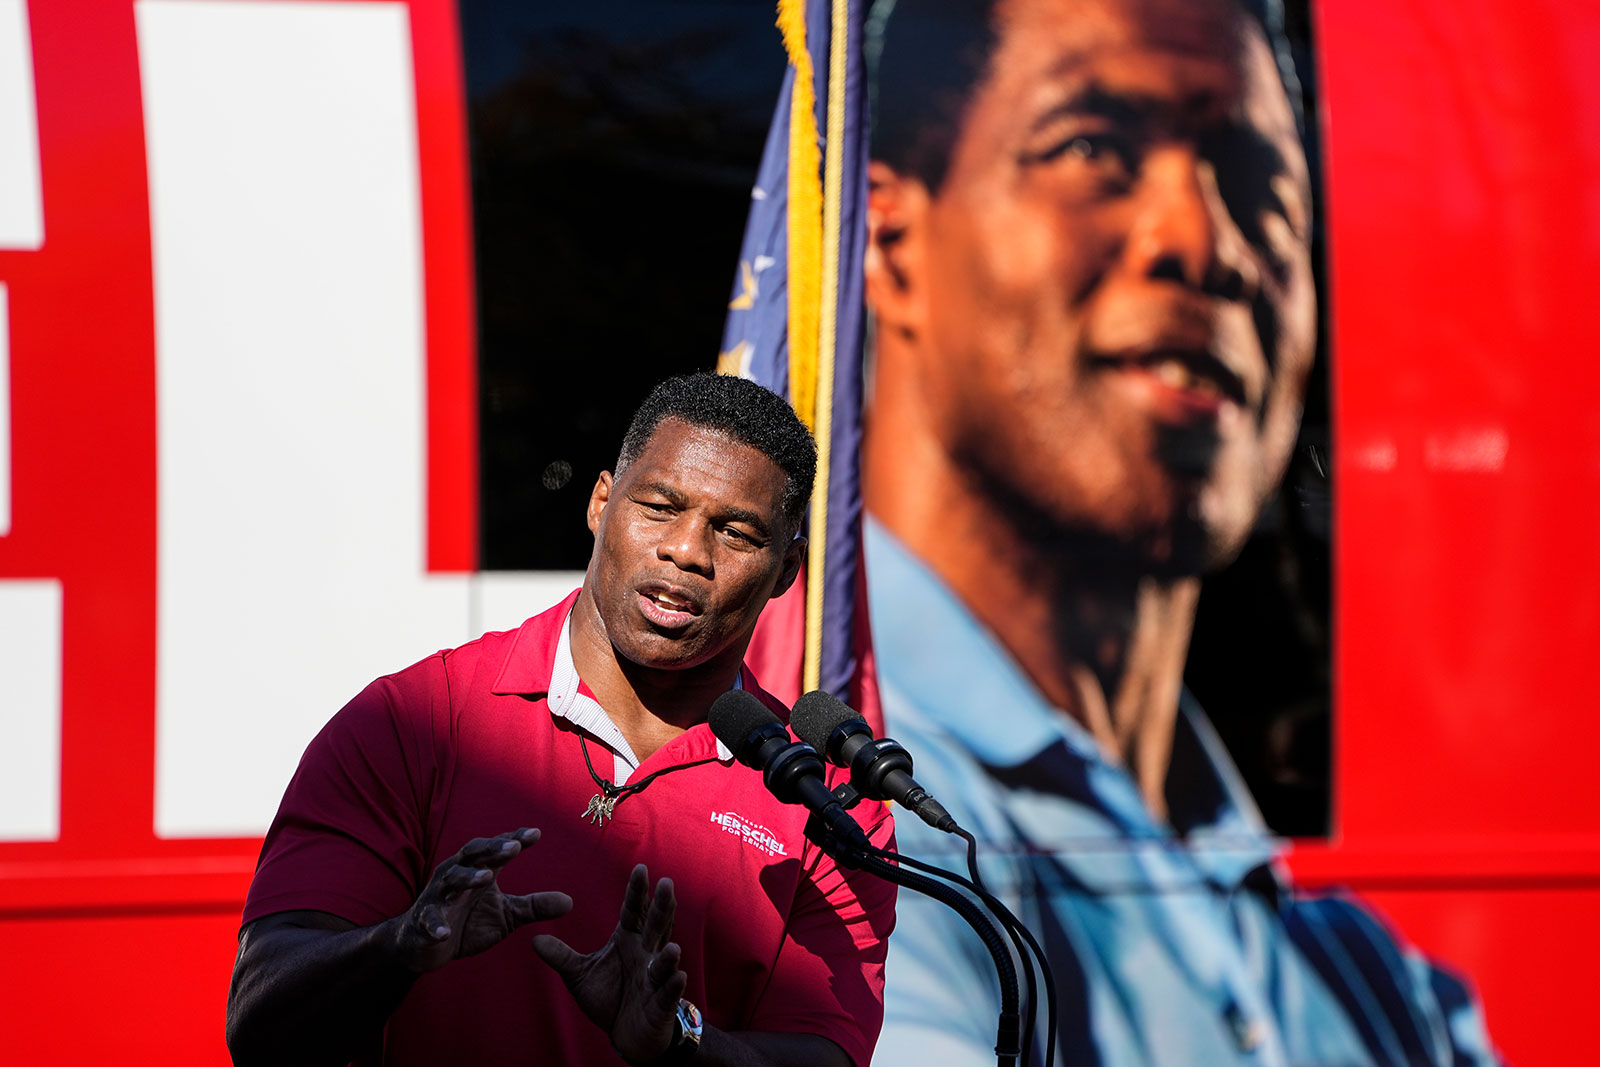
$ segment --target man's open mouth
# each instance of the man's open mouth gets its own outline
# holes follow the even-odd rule
[[[689,601],[664,592],[654,591],[643,594],[667,610],[684,611],[693,611],[693,604]]]
[[[1135,369],[1148,374],[1166,388],[1191,395],[1197,399],[1215,401],[1227,400],[1244,407],[1248,402],[1245,382],[1221,360],[1207,350],[1163,348],[1144,354],[1108,358],[1102,362],[1119,365],[1124,369]]]
[[[641,612],[652,622],[660,626],[671,628],[685,625],[701,613],[703,609],[699,600],[686,591],[668,586],[649,584],[637,590]]]

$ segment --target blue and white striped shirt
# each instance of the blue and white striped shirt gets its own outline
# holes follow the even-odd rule
[[[1059,990],[1058,1064],[1112,1067],[1239,1065],[1298,1067],[1494,1064],[1480,1016],[1461,985],[1401,948],[1369,914],[1344,898],[1296,899],[1273,867],[1281,846],[1269,834],[1219,741],[1186,694],[1174,738],[1168,797],[1181,837],[1151,816],[1131,777],[1075,721],[1047,703],[996,640],[934,575],[881,527],[867,522],[869,601],[888,732],[914,753],[917,777],[980,842],[981,871],[990,888],[1034,931],[1049,956]],[[873,1063],[882,1066],[992,1064],[999,1001],[992,961],[956,913],[918,894],[902,892],[888,958],[885,1025]],[[896,821],[900,851],[947,867],[963,869],[962,842],[908,817]]]

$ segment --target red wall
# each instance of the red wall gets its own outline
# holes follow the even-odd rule
[[[1585,1005],[1600,947],[1600,797],[1588,766],[1600,743],[1587,662],[1600,641],[1600,404],[1600,303],[1590,294],[1600,266],[1600,86],[1587,59],[1600,42],[1600,7],[1544,0],[1366,2],[1325,5],[1318,13],[1331,241],[1337,497],[1337,839],[1296,859],[1302,878],[1352,884],[1418,944],[1472,976],[1483,994],[1492,1035],[1516,1063],[1582,1063],[1600,1028]]]
[[[1586,71],[1600,44],[1600,7],[1548,0],[1348,0],[1317,11],[1332,271],[1337,517],[1337,836],[1294,855],[1303,883],[1352,885],[1419,945],[1474,977],[1499,1046],[1517,1063],[1573,1063],[1595,1034],[1584,1001],[1600,946],[1600,798],[1586,765],[1600,744],[1586,662],[1600,642],[1600,402],[1600,301],[1589,293],[1600,272],[1600,81]],[[16,511],[48,518],[0,542],[0,577],[61,576],[67,589],[61,841],[0,847],[0,1031],[11,1063],[226,1063],[220,1029],[236,919],[257,842],[165,842],[154,837],[154,375],[148,209],[131,0],[31,4],[49,243],[40,253],[0,253],[0,278],[11,292]],[[470,379],[459,72],[451,8],[442,0],[413,0],[425,174],[430,306],[430,351],[460,354],[436,389],[462,396]],[[470,421],[440,414],[431,425],[470,486]],[[439,529],[434,566],[470,566],[471,529]],[[460,513],[459,500],[437,499],[439,514]]]
[[[149,195],[134,0],[30,0],[30,22],[46,238],[39,251],[0,251],[0,283],[8,287],[14,528],[0,539],[0,578],[59,578],[64,590],[60,834],[54,842],[0,844],[0,1062],[22,1064],[227,1064],[222,1022],[238,920],[260,839],[164,840],[154,834],[157,544],[156,369]],[[415,67],[428,371],[428,570],[469,571],[476,567],[476,432],[470,231],[460,50],[451,0],[408,0]]]

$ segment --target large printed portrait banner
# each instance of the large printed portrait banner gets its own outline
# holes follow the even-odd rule
[[[1326,352],[1320,352],[1318,187],[1303,12],[1292,41],[1277,5],[1125,1],[1003,4],[901,1],[873,6],[864,27],[873,89],[866,301],[873,314],[864,472],[871,609],[885,689],[925,687],[924,661],[961,662],[970,684],[1012,684],[1084,727],[1084,741],[1127,762],[1151,811],[1183,829],[1182,800],[1163,774],[1169,742],[1145,735],[1149,722],[1191,718],[1218,731],[1277,832],[1310,836],[1327,832],[1329,502]],[[996,639],[981,655],[964,639],[936,657],[919,594],[949,596],[961,621]],[[872,545],[895,563],[875,569]]]

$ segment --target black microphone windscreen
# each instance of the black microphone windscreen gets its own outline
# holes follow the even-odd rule
[[[819,751],[825,751],[831,734],[840,725],[863,718],[860,714],[823,690],[815,690],[802,695],[794,705],[790,721],[795,734]]]
[[[753,732],[769,724],[778,724],[777,716],[757,698],[747,690],[738,689],[725,692],[714,700],[708,715],[708,722],[715,736],[737,756],[743,757],[742,751]]]

